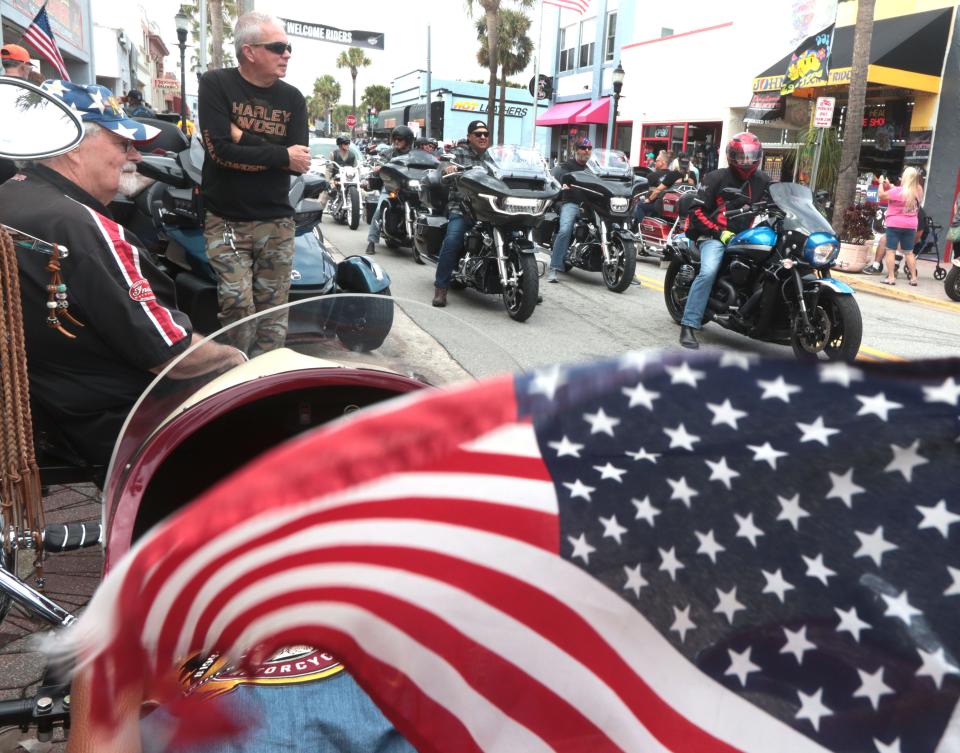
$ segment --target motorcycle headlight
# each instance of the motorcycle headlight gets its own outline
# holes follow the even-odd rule
[[[412,179],[408,181],[408,186],[410,189],[419,190],[421,186],[421,182],[418,180]]]
[[[537,214],[541,212],[545,201],[538,199],[532,199],[507,197],[502,200],[502,208],[506,213],[515,214]]]
[[[611,212],[616,213],[623,213],[627,211],[629,207],[629,199],[625,198],[611,198],[610,205]]]
[[[350,181],[354,180],[355,176],[355,170],[348,167],[343,169],[343,176],[345,180]]]
[[[806,261],[814,267],[825,267],[832,263],[839,253],[840,245],[836,237],[830,234],[816,231],[809,236],[805,245],[803,254]]]

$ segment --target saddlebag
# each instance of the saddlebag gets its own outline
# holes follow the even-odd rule
[[[417,220],[415,235],[416,246],[419,252],[426,256],[437,257],[445,236],[448,221],[446,217],[435,215],[420,215]]]

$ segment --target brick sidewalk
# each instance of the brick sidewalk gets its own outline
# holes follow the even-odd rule
[[[14,605],[0,627],[0,700],[18,699],[33,695],[39,687],[45,665],[44,656],[36,651],[33,642],[34,637],[50,628],[46,621],[30,619]],[[44,562],[45,595],[73,613],[87,603],[100,581],[103,561],[102,552],[98,546],[87,549],[48,556]],[[70,487],[53,487],[43,501],[47,524],[94,520],[99,520],[101,512],[98,490],[92,485],[79,485]],[[58,731],[51,744],[37,743],[34,732],[25,734],[16,728],[6,728],[0,734],[0,753],[14,751],[36,753],[47,751],[61,753],[66,748]],[[20,556],[21,577],[28,575],[31,562],[29,551]],[[25,582],[35,586],[33,577],[25,577]]]

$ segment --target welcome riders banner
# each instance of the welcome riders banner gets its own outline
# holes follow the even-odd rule
[[[832,24],[824,30],[803,40],[791,55],[780,94],[784,95],[791,94],[796,88],[803,88],[819,84],[826,84],[828,80],[830,58],[834,26]]]
[[[364,30],[344,30],[320,24],[316,24],[281,18],[287,35],[370,49],[384,50],[384,33]]]

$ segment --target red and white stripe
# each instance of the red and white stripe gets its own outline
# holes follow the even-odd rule
[[[574,11],[579,14],[583,14],[589,9],[591,0],[543,0],[544,4],[548,4],[560,7],[560,8]]]
[[[51,31],[49,32],[36,22],[41,13],[45,14],[45,6],[24,33],[24,38],[37,50],[39,54],[56,68],[60,78],[66,81],[70,80],[66,66]]]
[[[699,672],[629,604],[589,574],[558,556],[558,501],[531,425],[516,421],[511,382],[504,379],[448,393],[423,394],[392,411],[361,415],[275,451],[151,534],[112,572],[79,623],[99,643],[85,647],[94,653],[139,636],[140,662],[130,662],[119,649],[101,656],[113,672],[146,666],[158,677],[187,652],[214,649],[237,657],[255,646],[318,645],[338,656],[421,753],[448,751],[719,751],[824,753],[821,747]],[[465,429],[466,405],[483,414]],[[304,468],[304,458],[319,459],[317,468]],[[345,469],[351,457],[365,465]]]
[[[111,252],[112,257],[128,286],[132,286],[137,281],[146,279],[141,271],[139,250],[125,239],[124,230],[120,225],[85,205],[81,205],[89,212]],[[171,311],[155,300],[140,301],[139,305],[166,345],[170,346],[186,337],[188,332],[177,323]]]

